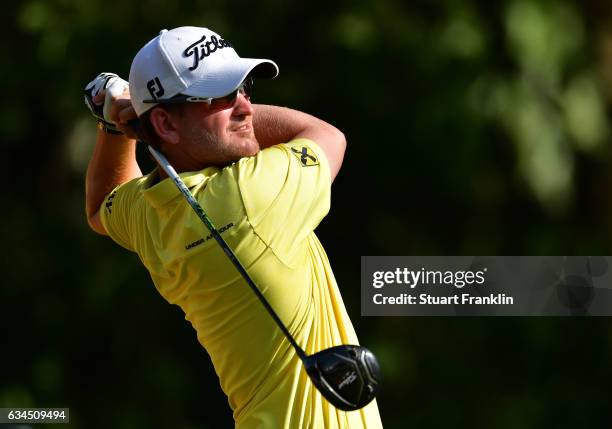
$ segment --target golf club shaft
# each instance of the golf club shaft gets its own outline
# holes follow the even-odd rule
[[[272,317],[278,326],[294,348],[299,358],[303,361],[306,357],[305,353],[295,340],[274,310],[265,298],[229,246],[221,236],[200,205],[173,168],[163,154],[158,151],[149,145],[148,148],[150,152],[162,168],[175,184],[200,219],[205,225],[244,279]]]

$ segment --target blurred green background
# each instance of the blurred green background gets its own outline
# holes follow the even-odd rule
[[[591,0],[423,1],[191,1],[48,0],[6,3],[0,48],[3,63],[0,108],[3,192],[0,309],[0,406],[71,407],[71,428],[232,428],[231,414],[208,357],[179,309],[162,301],[136,256],[88,230],[84,214],[84,172],[94,144],[95,126],[82,102],[82,87],[101,71],[114,71],[127,78],[132,56],[161,29],[187,25],[209,26],[233,43],[240,55],[275,59],[282,70],[276,81],[257,82],[254,101],[298,108],[341,127],[349,141],[345,164],[333,187],[332,212],[318,228],[361,341],[378,354],[384,371],[384,388],[378,402],[386,428],[602,428],[611,426],[609,385],[612,351],[612,323],[606,318],[360,318],[360,255],[612,255],[612,160],[610,119],[612,95],[612,2]]]

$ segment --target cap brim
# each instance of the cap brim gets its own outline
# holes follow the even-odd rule
[[[273,61],[264,59],[240,58],[236,58],[207,69],[203,77],[186,89],[182,91],[182,94],[199,97],[212,98],[222,97],[237,89],[246,77],[250,75],[261,78],[273,78],[277,76],[279,71],[277,66]]]

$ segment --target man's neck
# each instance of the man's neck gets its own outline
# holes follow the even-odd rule
[[[166,151],[162,152],[168,161],[169,165],[179,174],[185,172],[194,171],[198,171],[207,167],[207,165],[202,165],[192,158],[181,152],[178,153]],[[161,181],[168,177],[164,169],[158,163],[157,176],[158,181]]]

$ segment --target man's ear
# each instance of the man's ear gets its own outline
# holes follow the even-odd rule
[[[176,122],[177,118],[173,115],[162,108],[152,109],[150,116],[150,121],[158,136],[165,142],[172,144],[178,144],[180,139]]]

